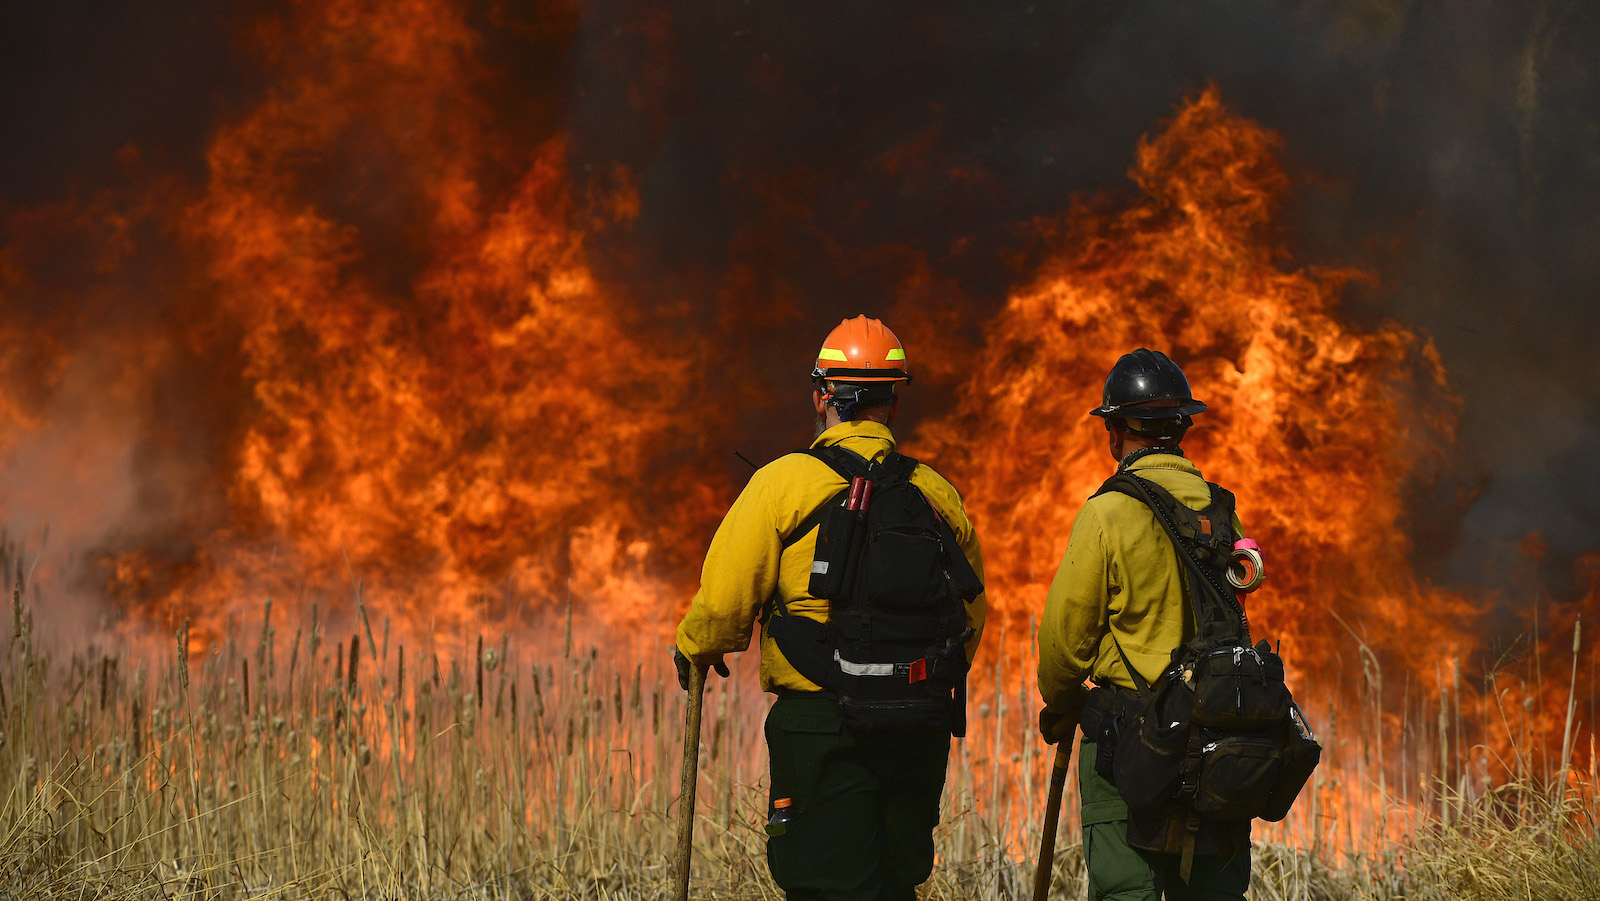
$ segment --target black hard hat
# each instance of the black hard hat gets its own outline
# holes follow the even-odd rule
[[[1095,416],[1124,419],[1172,419],[1184,417],[1207,410],[1206,405],[1194,399],[1188,382],[1180,367],[1162,353],[1140,348],[1121,357],[1108,375],[1104,389],[1102,406],[1089,412]],[[1169,402],[1165,404],[1150,404],[1156,401]]]

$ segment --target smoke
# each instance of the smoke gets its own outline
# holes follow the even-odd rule
[[[483,105],[498,148],[474,175],[488,197],[515,182],[542,141],[566,133],[568,174],[581,204],[621,203],[633,213],[596,215],[584,251],[598,281],[630,302],[629,327],[699,348],[686,376],[706,430],[695,464],[721,481],[743,478],[732,448],[760,461],[806,441],[806,374],[816,342],[837,319],[863,312],[887,317],[917,354],[918,378],[902,410],[904,432],[945,411],[989,319],[1036,260],[1038,227],[1085,193],[1127,191],[1133,146],[1186,97],[1215,82],[1229,106],[1279,132],[1296,190],[1285,235],[1297,264],[1358,265],[1376,274],[1370,287],[1351,287],[1346,314],[1371,324],[1391,317],[1433,338],[1462,398],[1459,451],[1430,483],[1417,485],[1410,518],[1420,573],[1448,584],[1502,586],[1518,564],[1521,538],[1537,529],[1551,548],[1542,570],[1559,583],[1576,556],[1600,546],[1599,487],[1585,461],[1600,432],[1600,357],[1587,350],[1600,323],[1600,92],[1590,54],[1600,37],[1600,9],[1582,1],[1258,0],[1218,8],[1154,2],[798,5],[720,2],[683,5],[630,1],[589,7],[484,1],[467,12],[482,83],[462,84],[463,99]],[[6,385],[31,384],[30,395],[0,400],[8,454],[0,500],[14,528],[56,523],[52,547],[151,549],[177,561],[230,517],[222,474],[235,468],[241,420],[253,415],[237,341],[185,264],[183,245],[158,223],[205,191],[208,148],[219,132],[274,95],[274,61],[260,49],[304,4],[158,1],[109,11],[91,3],[9,4],[0,15],[0,188],[0,306],[6,315]],[[322,213],[355,235],[374,291],[404,296],[421,265],[415,198],[383,190],[405,159],[357,128],[290,168],[314,188]],[[69,528],[46,491],[69,471],[90,497]],[[62,221],[78,243],[39,236],[43,221]],[[139,353],[105,348],[130,334]],[[96,386],[145,386],[128,396]]]
[[[34,205],[60,200],[74,191],[101,188],[115,172],[114,157],[121,149],[134,146],[163,169],[192,179],[204,176],[203,149],[219,115],[227,115],[252,87],[252,71],[236,64],[232,28],[248,16],[248,5],[211,0],[154,0],[134,5],[32,2],[7,3],[0,10],[0,112],[6,125],[0,144],[0,200],[9,205]]]

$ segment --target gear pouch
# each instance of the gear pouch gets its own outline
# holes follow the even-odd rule
[[[952,702],[944,698],[890,699],[867,699],[844,697],[840,701],[845,727],[858,732],[878,732],[927,729],[949,732],[952,725]]]
[[[1319,763],[1322,749],[1306,725],[1303,714],[1295,704],[1291,704],[1290,727],[1282,749],[1283,764],[1260,818],[1275,823],[1285,818]]]
[[[1130,810],[1152,810],[1175,796],[1187,754],[1193,713],[1194,695],[1180,680],[1168,679],[1155,689],[1148,705],[1138,711],[1120,732],[1112,765],[1115,785],[1126,801]]]
[[[808,590],[812,597],[836,601],[845,600],[843,596],[844,589],[851,584],[848,578],[855,539],[864,518],[862,514],[839,505],[833,505],[828,507],[819,525]]]
[[[1194,722],[1203,727],[1240,731],[1273,730],[1286,719],[1291,694],[1284,682],[1284,670],[1281,658],[1263,641],[1256,649],[1241,645],[1221,647],[1195,661],[1193,673],[1195,695]]]
[[[1244,733],[1210,740],[1201,749],[1200,764],[1193,807],[1203,817],[1224,822],[1249,820],[1257,816],[1265,809],[1282,767],[1282,756],[1277,742],[1271,735]]]

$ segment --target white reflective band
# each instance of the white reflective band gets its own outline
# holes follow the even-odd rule
[[[861,664],[848,661],[839,656],[839,652],[835,650],[834,659],[843,673],[854,676],[895,676],[895,665],[890,663],[874,664]]]
[[[829,561],[823,560],[818,561],[814,561],[811,568],[811,572],[817,574],[826,574],[829,569]]]

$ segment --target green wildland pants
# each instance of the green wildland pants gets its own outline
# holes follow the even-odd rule
[[[933,831],[937,823],[950,745],[949,730],[923,729],[881,733],[854,733],[844,727],[838,703],[833,697],[780,697],[770,710],[764,727],[770,757],[771,800],[792,798],[793,817],[783,834],[768,839],[768,863],[774,880],[792,901],[915,901],[915,887],[929,878],[934,863]]]
[[[1149,852],[1130,847],[1127,841],[1128,808],[1116,788],[1095,771],[1096,743],[1086,741],[1081,745],[1078,763],[1084,849],[1088,872],[1090,901],[1156,901],[1164,896],[1167,901],[1242,901],[1249,884],[1250,860],[1248,851],[1230,858],[1196,854],[1188,884],[1180,878],[1180,855]]]

